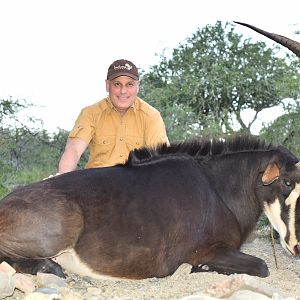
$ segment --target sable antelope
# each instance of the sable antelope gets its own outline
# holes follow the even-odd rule
[[[110,277],[137,279],[152,277],[163,277],[171,274],[183,263],[190,263],[198,272],[204,264],[206,269],[226,274],[243,273],[264,277],[269,275],[268,267],[262,259],[240,252],[240,247],[254,228],[263,210],[279,234],[282,246],[293,255],[299,255],[300,225],[300,161],[286,149],[269,145],[253,137],[237,137],[226,140],[193,140],[152,149],[144,148],[131,152],[126,164],[112,167],[80,170],[61,175],[17,189],[0,201],[0,252],[3,259],[8,259],[19,270],[25,272],[51,272],[63,276],[60,266],[72,272],[97,278]]]

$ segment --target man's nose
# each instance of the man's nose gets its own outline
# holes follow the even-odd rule
[[[123,94],[127,92],[127,89],[125,85],[123,86],[121,86],[121,93]]]

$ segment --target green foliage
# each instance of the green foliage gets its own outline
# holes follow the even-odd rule
[[[0,99],[0,118],[1,122],[0,129],[0,198],[18,186],[27,184],[36,181],[41,180],[46,177],[57,172],[57,166],[60,158],[63,152],[68,134],[65,130],[60,129],[56,134],[50,134],[44,130],[36,129],[41,127],[42,123],[37,119],[29,117],[25,126],[19,118],[18,113],[32,105],[24,101],[15,100],[11,99]],[[84,155],[80,162],[80,167],[84,166],[86,159]]]
[[[0,121],[1,121],[3,117],[8,115],[12,116],[13,115],[22,108],[26,107],[25,106],[25,104],[18,100],[14,100],[10,97],[9,99],[0,99]]]
[[[58,162],[64,148],[68,132],[61,130],[56,134],[50,135],[45,131],[33,131],[24,126],[19,128],[0,128],[0,196],[2,196],[16,187],[21,185],[40,180],[56,172]]]
[[[206,128],[212,124],[218,124],[212,127],[220,129],[226,133],[232,133],[234,129],[234,119],[238,122],[241,129],[249,132],[251,124],[255,121],[256,115],[249,125],[244,123],[240,114],[243,109],[249,108],[254,109],[257,113],[266,108],[278,105],[286,97],[296,98],[299,94],[300,82],[298,63],[292,55],[285,59],[277,57],[272,49],[268,49],[263,42],[253,43],[249,40],[242,40],[241,36],[234,32],[234,26],[227,24],[223,27],[221,22],[217,22],[214,26],[209,25],[196,31],[191,37],[174,49],[170,58],[162,53],[160,64],[152,67],[149,72],[143,74],[140,95],[163,112],[163,118],[168,118],[166,114],[171,107],[182,108],[195,115],[199,128]],[[210,120],[208,125],[206,119]],[[185,115],[189,118],[190,114]]]
[[[288,149],[298,157],[300,158],[300,105],[299,101],[295,101],[295,103],[287,105],[285,108],[286,113],[279,117],[269,124],[265,124],[261,131],[261,136],[265,138],[266,140],[275,144],[282,145]]]

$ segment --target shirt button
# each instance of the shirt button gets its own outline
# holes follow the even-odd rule
[[[120,157],[123,157],[123,154],[120,154]]]
[[[106,144],[106,141],[104,139],[103,144]]]
[[[120,141],[123,141],[123,138],[120,138]]]
[[[139,143],[140,142],[136,141],[136,144],[139,145]]]

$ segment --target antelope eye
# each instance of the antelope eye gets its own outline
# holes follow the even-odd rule
[[[291,187],[292,183],[288,180],[284,180],[284,184],[288,187]]]

